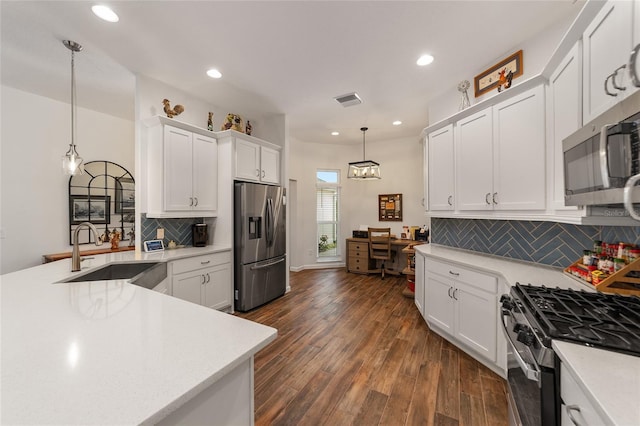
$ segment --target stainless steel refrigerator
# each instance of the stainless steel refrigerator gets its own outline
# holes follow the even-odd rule
[[[239,311],[247,311],[264,304],[284,294],[286,289],[286,260],[285,207],[283,201],[283,187],[241,182],[234,182],[234,204],[235,218],[234,222],[235,280],[234,289],[235,309]]]

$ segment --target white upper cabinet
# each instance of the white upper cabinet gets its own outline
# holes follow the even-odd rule
[[[494,185],[491,200],[496,210],[544,210],[546,206],[545,177],[545,139],[544,94],[542,85],[493,106],[493,143]]]
[[[631,1],[621,0],[607,2],[583,33],[583,74],[584,78],[583,95],[583,123],[587,123],[631,93],[636,90],[630,82],[629,73],[626,68],[633,45],[633,19],[634,7],[639,8]]]
[[[454,210],[454,204],[455,174],[454,169],[454,149],[453,124],[428,134],[427,143],[428,179],[428,204],[429,210]]]
[[[550,188],[551,200],[551,207],[555,210],[577,210],[574,206],[564,207],[564,174],[562,141],[568,136],[579,129],[582,125],[582,79],[581,42],[577,42],[551,75],[548,84],[547,108],[548,128],[548,171],[552,187]]]
[[[275,148],[258,143],[243,139],[239,137],[235,137],[235,177],[240,180],[266,183],[271,184],[280,184],[280,152]]]
[[[493,191],[493,137],[492,108],[488,108],[459,120],[456,125],[455,147],[456,169],[456,185],[455,204],[458,210],[493,210],[493,205],[491,199]]]
[[[146,176],[143,191],[146,196],[146,212],[148,217],[165,217],[169,218],[192,217],[213,217],[217,215],[217,179],[218,175],[217,142],[215,138],[202,134],[208,131],[187,124],[160,117],[155,117],[144,122],[145,130],[143,140],[143,169]]]

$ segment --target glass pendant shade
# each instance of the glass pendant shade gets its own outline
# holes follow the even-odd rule
[[[381,179],[381,172],[379,163],[369,160],[362,160],[364,161],[350,162],[349,167],[347,178],[351,179],[362,180],[370,180]],[[365,133],[368,129],[367,127],[363,127],[360,129],[363,133],[363,158],[366,158],[365,143]]]
[[[65,175],[72,175],[81,174],[84,172],[83,161],[82,157],[80,157],[76,149],[75,140],[76,122],[75,124],[76,106],[75,77],[75,67],[74,58],[75,52],[78,52],[82,50],[82,46],[74,41],[68,40],[63,40],[63,44],[71,51],[71,142],[68,150],[62,158],[62,170]]]

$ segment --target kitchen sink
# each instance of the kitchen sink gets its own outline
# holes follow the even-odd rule
[[[140,263],[113,263],[87,273],[69,278],[56,283],[67,283],[110,280],[121,280],[125,279],[136,285],[151,289],[167,277],[167,272],[166,263],[162,262],[144,262]]]

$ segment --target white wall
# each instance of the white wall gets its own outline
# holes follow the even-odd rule
[[[1,133],[0,208],[0,273],[4,274],[40,264],[43,254],[71,251],[69,240],[68,193],[69,177],[62,174],[61,159],[70,144],[70,105],[2,85],[1,107],[2,113]],[[76,117],[77,127],[76,142],[78,151],[85,161],[112,161],[126,168],[136,177],[134,164],[134,121],[125,120],[86,109],[78,108]]]
[[[575,15],[571,15],[546,28],[531,39],[520,45],[514,47],[499,57],[489,59],[485,64],[470,64],[469,74],[463,78],[472,83],[468,93],[471,105],[498,94],[497,90],[490,91],[480,97],[474,98],[474,77],[501,60],[521,49],[523,50],[523,75],[513,80],[513,86],[536,75],[540,74],[557,46],[575,18]],[[429,126],[458,112],[460,103],[460,91],[454,86],[435,97],[429,104],[428,110]]]
[[[293,268],[317,267],[316,256],[317,241],[316,228],[316,170],[321,169],[338,169],[341,173],[341,231],[340,239],[344,246],[344,238],[350,237],[352,229],[358,229],[359,225],[391,227],[393,233],[400,235],[403,225],[425,225],[425,217],[422,205],[423,192],[422,173],[422,146],[416,138],[407,138],[377,142],[367,142],[367,159],[381,163],[382,179],[377,181],[355,181],[347,179],[348,162],[361,160],[362,148],[360,144],[350,146],[310,143],[293,140],[290,146],[290,178],[296,180],[296,204],[297,218],[291,222],[296,239],[292,241],[291,251],[297,254],[291,259]],[[403,193],[403,222],[378,222],[378,194]],[[345,260],[345,251],[343,246],[342,259]]]

